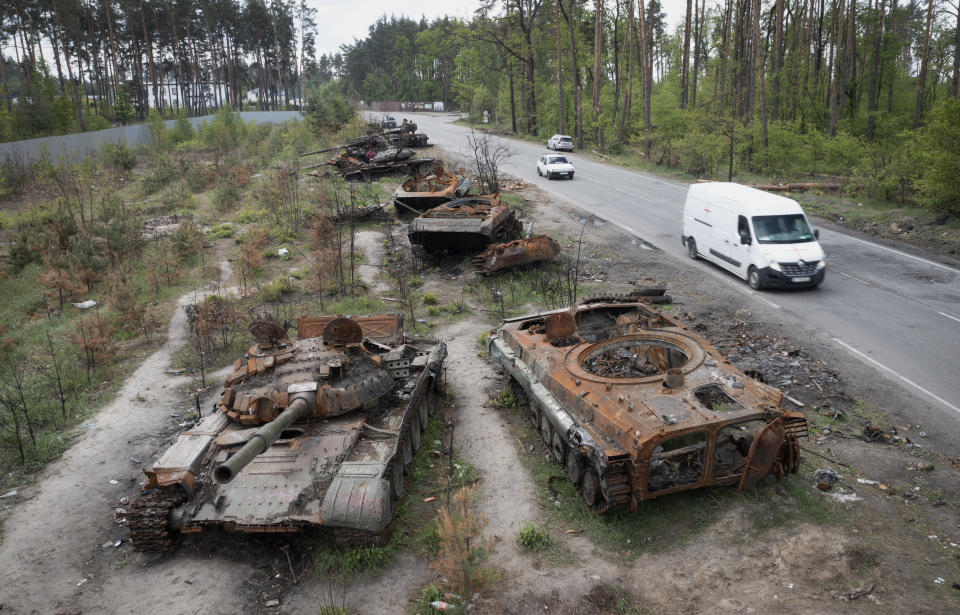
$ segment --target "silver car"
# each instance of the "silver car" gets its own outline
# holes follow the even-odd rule
[[[564,151],[573,152],[573,142],[570,136],[566,135],[554,134],[547,142],[547,148],[557,151]]]

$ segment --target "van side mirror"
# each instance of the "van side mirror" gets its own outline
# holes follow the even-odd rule
[[[749,232],[740,232],[740,240],[741,244],[748,245],[752,245],[752,239]]]
[[[820,233],[819,234],[819,229],[815,229],[813,233],[815,239],[819,239]]]

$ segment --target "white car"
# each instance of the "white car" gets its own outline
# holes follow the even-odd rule
[[[557,151],[561,150],[566,151],[573,152],[573,142],[570,136],[566,135],[554,134],[547,142],[547,148]]]
[[[539,176],[546,176],[549,180],[558,177],[566,177],[573,180],[574,172],[574,168],[573,164],[569,162],[565,156],[556,154],[545,154],[540,156],[537,162],[537,172]]]

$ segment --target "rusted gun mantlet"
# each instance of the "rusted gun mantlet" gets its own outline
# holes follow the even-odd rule
[[[560,245],[546,234],[528,238],[516,240],[510,242],[490,245],[485,252],[474,257],[474,262],[481,272],[488,275],[495,272],[514,268],[524,265],[553,259],[561,252]]]
[[[736,483],[746,490],[764,475],[796,472],[799,464],[799,439],[807,435],[804,415],[780,408],[782,393],[739,372],[704,339],[648,305],[661,297],[633,297],[606,301],[594,301],[566,310],[507,320],[489,342],[490,356],[502,364],[530,400],[530,415],[556,461],[564,466],[586,502],[596,513],[619,507],[635,507],[639,501],[683,490]]]

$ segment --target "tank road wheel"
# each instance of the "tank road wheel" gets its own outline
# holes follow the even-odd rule
[[[568,477],[572,484],[579,487],[582,472],[583,470],[583,462],[580,454],[573,450],[567,452],[567,456],[565,468]]]
[[[413,454],[416,454],[420,447],[421,435],[421,431],[419,415],[416,413],[412,416],[409,428],[411,445]]]
[[[686,241],[687,247],[688,255],[691,259],[696,260],[698,259],[698,252],[695,240],[691,237]]]
[[[550,447],[552,443],[552,432],[551,425],[545,413],[539,413],[540,419],[539,431],[542,439],[545,444]]]
[[[405,491],[404,484],[404,472],[402,460],[396,457],[392,464],[390,473],[391,487],[393,498],[396,501],[400,500],[403,496]]]
[[[580,489],[581,496],[584,502],[588,507],[593,508],[602,499],[601,490],[601,486],[599,478],[596,472],[591,468],[583,472],[582,482]]]
[[[551,442],[551,455],[553,458],[559,465],[564,466],[565,461],[564,456],[566,450],[566,446],[558,431],[553,431]]]

